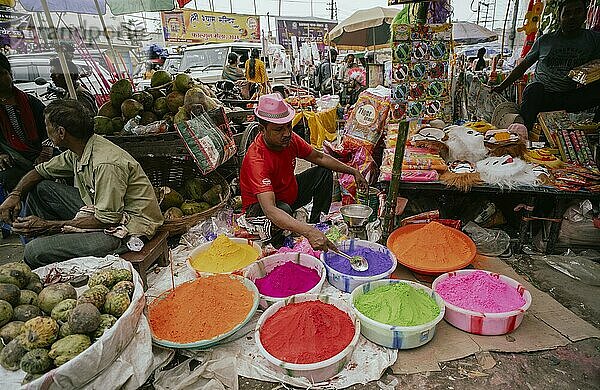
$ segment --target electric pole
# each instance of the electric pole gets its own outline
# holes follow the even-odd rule
[[[328,2],[327,7],[326,9],[331,12],[330,14],[330,18],[333,20],[337,20],[337,5],[335,1],[336,0],[330,0],[332,1]]]

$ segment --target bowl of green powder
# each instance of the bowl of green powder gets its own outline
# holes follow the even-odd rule
[[[362,284],[353,290],[351,294],[351,302],[361,322],[361,334],[374,343],[385,347],[397,349],[406,349],[415,348],[425,344],[434,337],[436,325],[443,319],[445,312],[445,305],[443,299],[431,289],[418,283],[405,280],[383,279]]]

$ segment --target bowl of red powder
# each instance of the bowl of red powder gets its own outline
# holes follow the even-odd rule
[[[358,255],[362,256],[366,259],[369,266],[366,271],[357,271],[352,268],[348,260],[332,251],[321,254],[321,260],[325,266],[329,283],[340,290],[348,293],[352,292],[355,288],[364,283],[386,278],[393,273],[397,265],[396,259],[394,255],[389,249],[382,245],[368,241],[355,239],[344,241],[337,245],[340,250],[351,256]]]
[[[297,294],[308,293],[318,294],[320,292],[326,276],[326,272],[324,267],[320,260],[308,254],[292,252],[284,252],[271,255],[263,258],[247,267],[244,272],[244,276],[255,283],[261,296],[259,306],[264,309],[276,302]]]
[[[525,313],[532,301],[531,294],[518,282],[506,276],[482,270],[461,270],[440,275],[434,280],[432,287],[443,299],[446,306],[445,319],[454,326],[469,333],[484,335],[501,335],[514,331],[521,323]]]
[[[187,349],[201,349],[223,341],[235,333],[249,321],[257,310],[259,299],[259,293],[255,285],[249,279],[234,275],[217,274],[201,277],[181,284],[174,289],[165,292],[151,302],[148,307],[148,317],[154,343],[168,348]]]
[[[457,270],[466,267],[475,259],[476,249],[474,242],[465,234],[458,230],[433,221],[426,224],[411,224],[398,228],[388,237],[387,246],[395,255],[399,263],[419,273],[434,275]]]
[[[304,377],[315,383],[326,381],[339,373],[349,361],[360,336],[360,322],[351,306],[345,301],[324,295],[310,294],[300,294],[272,304],[260,317],[255,330],[255,341],[261,353],[275,370],[292,377]]]

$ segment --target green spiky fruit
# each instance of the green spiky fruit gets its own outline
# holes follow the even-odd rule
[[[15,307],[13,311],[13,319],[19,321],[25,322],[29,320],[43,315],[42,311],[37,306],[33,305],[20,305]]]
[[[3,300],[9,303],[14,307],[19,305],[20,297],[20,292],[19,287],[13,284],[4,283],[0,283],[0,300]]]
[[[77,356],[91,345],[90,339],[87,335],[79,334],[73,334],[67,336],[64,338],[57,341],[53,344],[49,353],[49,357],[53,359],[56,366],[59,366],[67,362]]]
[[[79,333],[84,334],[93,332],[98,328],[100,321],[100,312],[94,304],[88,303],[79,303],[70,313],[68,322],[70,328],[73,333]]]
[[[97,285],[92,287],[81,294],[81,295],[78,299],[79,304],[84,303],[91,303],[95,305],[99,310],[102,309],[105,301],[105,297],[109,290],[106,286],[102,285]]]
[[[132,282],[133,281],[133,277],[132,272],[126,269],[118,269],[112,271],[114,276],[115,284],[122,281],[128,281]]]
[[[23,335],[19,335],[18,337],[10,341],[0,352],[0,365],[8,370],[15,371],[19,369],[21,358],[27,353],[27,349],[23,346]]]
[[[37,305],[38,303],[38,294],[33,291],[24,289],[20,291],[20,296],[19,305],[26,305],[24,304]]]
[[[126,280],[118,282],[114,287],[110,290],[118,293],[121,292],[127,293],[127,294],[130,298],[134,292],[135,286],[132,281],[127,280]]]
[[[37,348],[39,349],[34,349],[26,353],[23,357],[20,362],[20,368],[27,373],[32,374],[41,374],[47,372],[52,368],[53,364],[53,360],[49,357],[49,353],[47,349]]]
[[[78,301],[74,299],[66,299],[56,305],[53,309],[51,313],[51,318],[58,322],[62,324],[63,323],[67,322],[71,311],[77,305]]]
[[[100,324],[98,328],[93,334],[93,339],[96,340],[100,338],[104,333],[104,332],[110,328],[116,323],[117,319],[117,318],[109,314],[102,314],[100,317]]]
[[[49,317],[36,317],[26,322],[23,326],[23,346],[28,350],[39,348],[44,348],[50,346],[58,337],[59,326],[55,320]]]
[[[52,310],[57,304],[66,299],[76,299],[77,295],[76,291],[73,286],[67,283],[60,283],[52,285],[46,287],[39,293],[38,298],[38,302],[39,306],[45,313],[50,314]]]
[[[0,330],[0,336],[5,345],[18,336],[23,333],[23,328],[24,322],[20,321],[13,321],[3,326]]]
[[[13,317],[14,313],[12,306],[7,302],[3,300],[0,300],[0,326],[2,326],[10,322]]]
[[[29,275],[29,282],[25,288],[25,289],[33,291],[37,294],[38,294],[42,291],[43,287],[43,283],[41,281],[40,276],[33,272],[32,271]]]
[[[99,285],[103,285],[108,288],[112,288],[118,281],[114,279],[114,275],[111,271],[113,270],[103,270],[95,273],[91,276],[88,282],[88,287],[93,287]]]
[[[125,293],[119,292],[114,292],[112,291],[107,294],[106,299],[104,307],[104,311],[106,314],[110,314],[118,318],[126,311],[130,304],[130,300],[129,296]]]

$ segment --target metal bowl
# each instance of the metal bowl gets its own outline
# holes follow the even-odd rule
[[[364,226],[373,212],[372,208],[366,205],[360,204],[351,204],[340,207],[340,212],[342,215],[345,222],[347,223],[349,227],[359,227]]]

